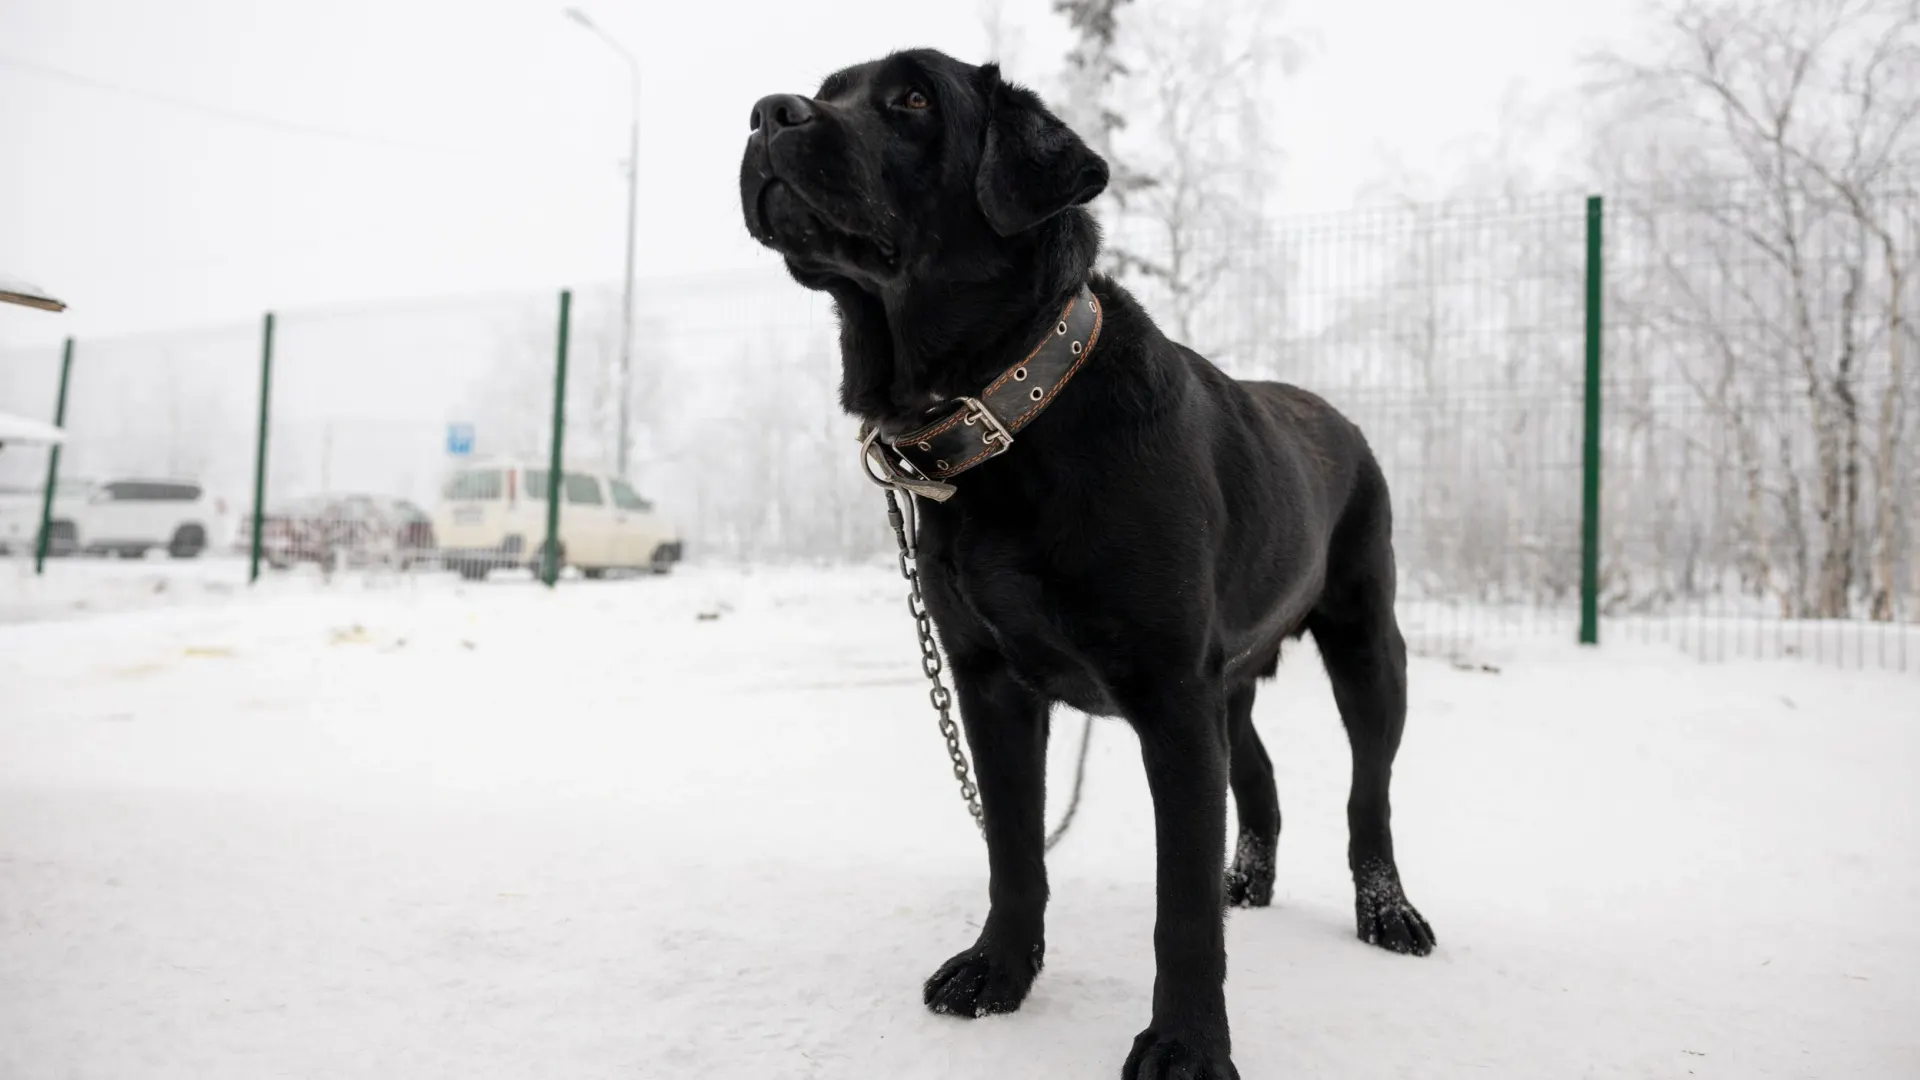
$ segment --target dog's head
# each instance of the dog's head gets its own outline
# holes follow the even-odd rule
[[[1002,81],[996,65],[970,66],[933,50],[913,50],[837,72],[824,80],[814,97],[774,94],[755,104],[741,171],[742,206],[748,230],[758,241],[783,255],[795,280],[816,289],[847,281],[869,292],[950,277],[983,278],[1003,271],[1026,235],[1096,196],[1106,185],[1109,167],[1027,89]]]

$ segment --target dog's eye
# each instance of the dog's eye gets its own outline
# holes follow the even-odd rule
[[[930,107],[930,101],[924,93],[918,90],[909,90],[901,101],[905,108],[913,110],[922,110]]]

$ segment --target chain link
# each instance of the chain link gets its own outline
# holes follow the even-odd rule
[[[889,488],[886,492],[889,519],[899,547],[899,564],[902,575],[909,585],[908,608],[915,620],[922,660],[922,670],[930,682],[929,699],[937,714],[939,729],[945,740],[955,779],[958,783],[961,796],[976,827],[985,836],[984,815],[977,787],[972,779],[967,759],[961,746],[959,730],[951,715],[952,695],[941,678],[942,664],[917,574],[917,537],[909,540],[906,522],[895,491]]]
[[[955,780],[977,829],[985,836],[984,815],[977,785],[972,780],[967,759],[961,745],[959,729],[951,716],[952,696],[941,677],[942,663],[920,585],[917,570],[917,528],[909,526],[912,494],[907,495],[909,510],[903,514],[895,489],[889,488],[885,492],[888,504],[888,515],[898,543],[900,572],[909,585],[908,608],[915,621],[921,653],[921,667],[930,684],[929,699],[937,714],[939,729],[945,740]],[[1066,834],[1075,817],[1080,803],[1092,726],[1091,715],[1084,720],[1069,803],[1061,821],[1045,838],[1044,849],[1050,852]]]

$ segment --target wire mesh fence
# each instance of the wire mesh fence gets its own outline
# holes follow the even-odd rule
[[[1238,377],[1290,381],[1325,396],[1365,430],[1393,489],[1403,625],[1416,650],[1459,658],[1503,637],[1573,638],[1581,626],[1588,335],[1604,331],[1594,603],[1603,640],[1669,640],[1704,658],[1781,655],[1920,671],[1920,562],[1913,508],[1920,499],[1920,282],[1920,198],[1897,186],[1858,206],[1733,189],[1622,192],[1605,206],[1603,322],[1589,319],[1587,202],[1558,195],[1390,208],[1213,230],[1128,221],[1111,230],[1120,275],[1165,329]],[[495,296],[281,314],[275,322],[261,536],[266,573],[523,573],[536,565],[550,489],[558,489],[564,562],[584,576],[662,570],[684,555],[723,560],[865,560],[891,550],[877,495],[857,468],[852,423],[840,411],[832,306],[772,270],[641,289],[624,379],[618,290],[598,287],[572,297],[560,483],[550,484],[559,304],[553,295]],[[78,507],[60,550],[131,555],[103,525],[102,484],[177,484],[182,490],[112,489],[157,503],[185,499],[205,533],[197,551],[149,513],[139,553],[243,579],[249,556],[263,343],[259,325],[77,343],[59,507]],[[57,348],[0,361],[0,408],[41,415],[57,394]],[[40,489],[45,457],[12,449],[0,457],[0,523]],[[622,413],[632,449],[619,462]]]
[[[344,570],[381,574],[439,569],[445,524],[435,517],[450,467],[463,455],[533,453],[546,436],[541,403],[551,400],[555,304],[550,296],[505,295],[399,305],[283,313],[275,323],[261,538],[262,563],[275,572],[307,567],[325,577]],[[502,410],[518,419],[523,400],[534,427],[477,422]],[[451,425],[465,425],[475,432],[471,445],[448,446]],[[251,548],[251,514],[242,527],[242,549]]]
[[[1920,192],[1908,182],[1859,191],[1852,200],[1805,190],[1728,185],[1628,193],[1610,206],[1604,536],[1601,602],[1617,637],[1673,641],[1709,657],[1797,655],[1851,665],[1920,668],[1920,552],[1913,509],[1920,494],[1920,376],[1915,317],[1920,300]]]
[[[250,479],[254,403],[257,399],[257,330],[234,326],[97,340],[76,346],[67,396],[60,478],[50,507],[49,550],[53,556],[187,561],[218,560],[229,554]],[[38,448],[10,448],[0,458],[0,529],[10,556],[24,558],[36,552],[48,452]],[[0,367],[0,401],[8,410],[52,417],[62,369],[59,348],[8,357]]]
[[[1392,491],[1403,630],[1416,651],[1457,655],[1474,642],[1510,635],[1574,635],[1578,614],[1583,356],[1584,206],[1579,200],[1541,199],[1487,204],[1393,208],[1312,218],[1226,234],[1145,228],[1119,237],[1135,290],[1165,328],[1238,377],[1286,381],[1318,392],[1360,426],[1381,463]]]

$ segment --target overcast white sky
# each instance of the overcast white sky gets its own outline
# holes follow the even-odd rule
[[[236,0],[4,0],[0,15],[0,271],[45,285],[74,306],[66,316],[0,308],[0,347],[77,334],[250,321],[262,310],[604,282],[619,277],[624,200],[616,162],[625,149],[626,73],[614,53],[563,16],[560,0],[339,0],[325,5]],[[1450,148],[1493,136],[1506,96],[1533,103],[1575,86],[1580,51],[1630,32],[1637,0],[1449,0],[1299,0],[1288,21],[1311,42],[1310,61],[1271,116],[1288,159],[1278,202],[1288,212],[1347,206],[1394,161],[1411,174],[1448,168]],[[966,59],[985,59],[986,33],[974,2],[704,0],[694,3],[585,0],[584,7],[639,55],[643,69],[640,277],[646,280],[767,268],[770,258],[747,239],[736,212],[735,173],[752,101],[773,90],[810,91],[824,72],[901,46],[933,45]],[[1004,0],[1005,17],[1026,32],[1010,51],[1013,76],[1045,85],[1067,40],[1045,0]],[[290,124],[278,129],[116,92],[50,71]],[[355,138],[321,137],[302,127],[351,133]]]

